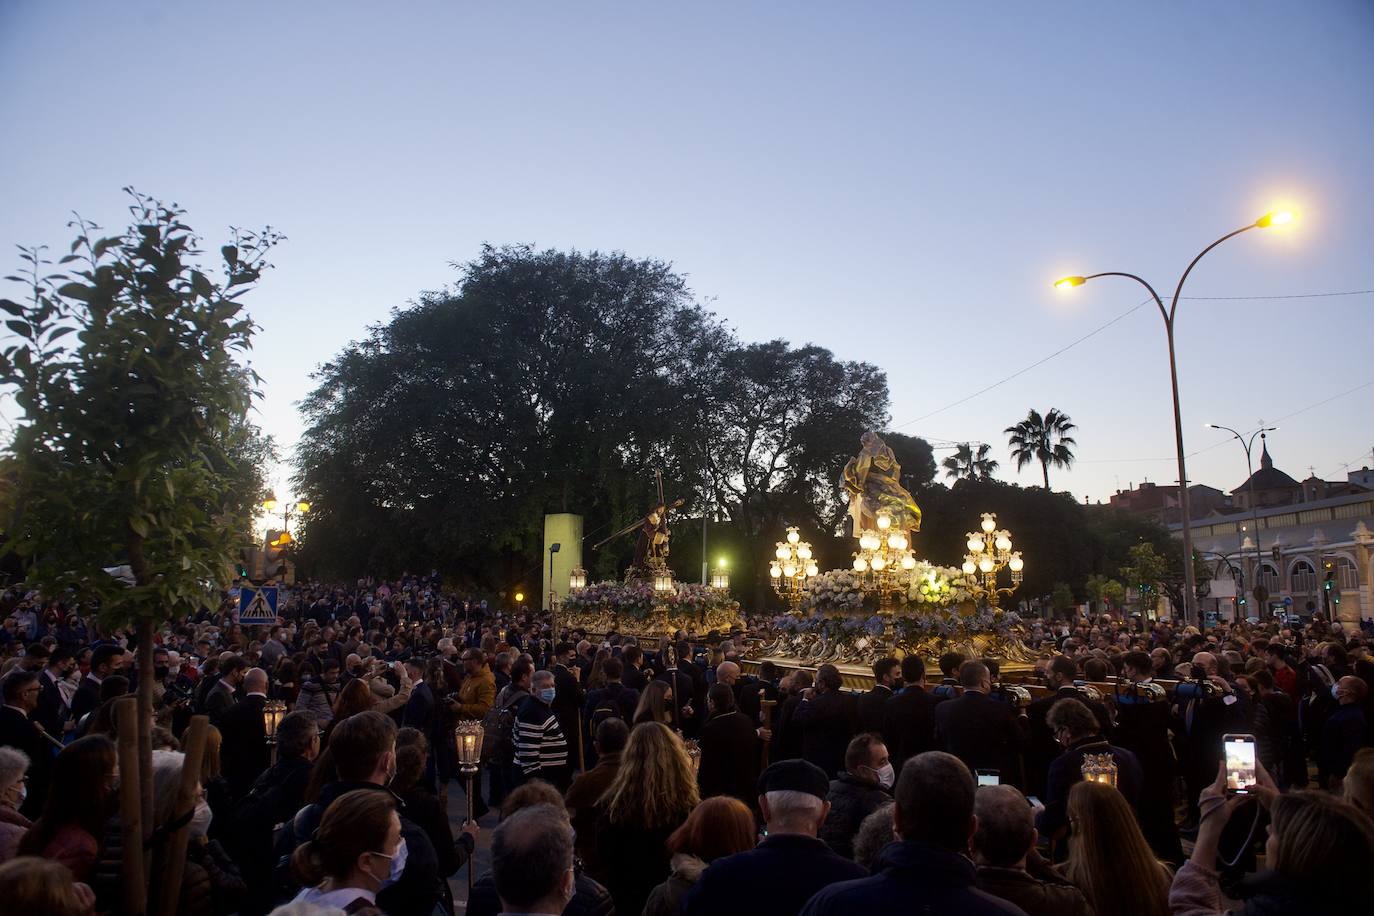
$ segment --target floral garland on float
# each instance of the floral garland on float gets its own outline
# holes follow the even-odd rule
[[[702,633],[714,630],[725,632],[741,625],[740,604],[729,597],[728,589],[674,582],[672,591],[658,591],[650,581],[631,580],[626,582],[604,581],[573,589],[561,602],[561,624],[594,633],[627,632],[639,635],[667,635],[681,628]]]

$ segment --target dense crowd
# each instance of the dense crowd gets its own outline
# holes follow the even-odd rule
[[[1204,631],[1129,617],[1031,623],[1034,671],[1003,672],[997,660],[947,652],[930,673],[919,657],[875,661],[870,690],[849,689],[836,666],[784,671],[769,662],[746,666],[750,633],[684,633],[650,642],[616,634],[553,633],[549,616],[459,598],[432,576],[291,588],[273,625],[237,622],[237,596],[157,631],[153,665],[153,881],[158,886],[168,835],[190,831],[178,911],[190,914],[453,913],[449,880],[476,854],[482,817],[491,825],[490,858],[461,907],[470,916],[504,913],[649,914],[1027,913],[1033,915],[1357,912],[1374,890],[1374,695],[1374,667],[1365,636],[1325,625],[1225,624]],[[117,702],[138,686],[132,631],[104,628],[84,609],[14,587],[0,597],[0,902],[13,913],[122,913]],[[467,808],[452,733],[463,720],[481,720],[485,730],[472,820],[455,833],[448,811]],[[1222,737],[1254,735],[1259,785],[1245,795],[1229,792]],[[194,715],[211,722],[193,807],[182,805],[183,740]],[[268,743],[263,708],[276,699],[290,710]],[[1112,761],[1112,780],[1084,779],[1086,762]]]

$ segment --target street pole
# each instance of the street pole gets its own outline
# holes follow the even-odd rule
[[[1292,220],[1292,214],[1286,211],[1268,213],[1253,223],[1224,235],[1203,249],[1189,264],[1178,281],[1170,306],[1166,308],[1161,297],[1149,283],[1138,275],[1124,272],[1110,271],[1087,275],[1063,277],[1054,284],[1057,289],[1065,290],[1079,286],[1088,280],[1110,276],[1128,278],[1143,285],[1157,306],[1165,325],[1168,345],[1173,405],[1183,541],[1185,582],[1184,609],[1185,621],[1196,623],[1201,630],[1203,622],[1198,612],[1191,526],[1190,502],[1181,416],[1175,345],[1175,322],[1182,289],[1192,270],[1205,255],[1224,242],[1251,229],[1286,224]]]
[[[1258,590],[1261,584],[1261,578],[1263,558],[1260,542],[1260,528],[1257,503],[1255,494],[1252,449],[1255,437],[1259,436],[1262,442],[1267,439],[1267,431],[1277,431],[1278,427],[1262,428],[1252,433],[1247,441],[1236,429],[1216,424],[1208,423],[1208,427],[1229,432],[1241,445],[1245,451],[1248,472],[1247,485],[1251,505],[1255,544],[1256,564],[1254,571],[1252,593],[1259,604],[1267,603],[1267,597],[1263,602],[1260,598]],[[1263,621],[1267,607],[1257,608],[1257,616]]]

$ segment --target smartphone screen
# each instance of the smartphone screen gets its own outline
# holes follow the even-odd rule
[[[1256,766],[1255,739],[1253,735],[1237,734],[1228,734],[1223,737],[1227,794],[1248,794],[1257,781]]]
[[[980,769],[976,771],[977,783],[978,786],[995,786],[1000,784],[1000,770]]]

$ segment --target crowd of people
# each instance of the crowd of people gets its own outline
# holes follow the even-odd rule
[[[450,879],[472,860],[486,819],[490,857],[461,906],[473,914],[828,914],[888,910],[938,913],[1165,914],[1355,912],[1374,890],[1374,663],[1368,638],[1316,621],[1300,626],[1237,623],[1197,629],[1127,616],[1031,623],[1034,670],[1004,673],[997,660],[947,651],[931,673],[917,656],[874,661],[868,690],[851,689],[835,665],[783,671],[770,661],[745,665],[752,633],[682,633],[656,640],[551,629],[549,616],[458,598],[433,577],[292,587],[275,624],[240,623],[232,590],[220,606],[160,628],[153,649],[153,886],[158,885],[168,835],[190,832],[178,911],[189,914],[454,913]],[[116,704],[139,685],[133,632],[104,629],[87,610],[15,587],[0,597],[0,900],[15,912],[120,914],[123,851]],[[452,733],[463,720],[480,720],[485,730],[471,820],[455,832],[448,812],[467,809]],[[193,805],[184,804],[182,740],[195,715],[210,720]],[[1223,735],[1254,736],[1256,784],[1237,794],[1223,754]],[[268,743],[263,708],[272,700],[290,709]],[[1110,757],[1110,779],[1084,777]]]

